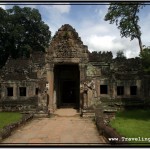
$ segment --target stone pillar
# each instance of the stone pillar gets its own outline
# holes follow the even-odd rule
[[[112,97],[114,100],[117,96],[117,83],[116,85],[115,80],[112,84]]]
[[[141,94],[142,96],[141,89],[141,80],[137,80],[136,82],[137,88],[137,95],[140,99],[142,97]]]
[[[86,65],[84,64],[79,64],[80,76],[80,82],[81,82],[85,81],[86,77],[86,71],[85,73],[86,69]]]
[[[130,95],[130,84],[127,82],[124,87],[124,95],[127,97],[131,96]]]
[[[21,94],[17,91],[19,90],[17,85],[18,84],[14,83],[13,90],[13,98],[16,99],[17,99],[18,96],[21,96],[16,94]]]
[[[83,95],[83,109],[89,108],[88,107],[88,95],[86,94],[88,94],[86,90],[84,90]]]
[[[84,98],[86,97],[84,91],[84,84],[86,77],[86,71],[85,73],[86,69],[86,65],[84,64],[79,64],[80,76],[80,84],[82,84],[83,88],[82,90],[80,86],[80,113],[82,108],[83,110],[83,107],[87,104],[84,104],[85,102]]]
[[[6,90],[4,85],[2,85],[1,88],[1,98],[7,97],[6,96],[6,91],[5,93]]]
[[[52,113],[54,112],[54,105],[53,107],[54,103],[53,105],[54,101],[53,103],[54,99],[54,94],[53,96],[54,90],[54,64],[47,64],[47,69],[46,67],[47,71],[47,80],[49,84],[49,90],[48,88],[47,93],[48,97],[47,95],[48,104],[48,108],[51,114]]]

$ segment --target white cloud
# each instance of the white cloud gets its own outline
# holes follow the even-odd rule
[[[83,37],[84,45],[85,43],[88,47],[89,51],[112,51],[114,58],[116,55],[117,51],[122,50],[127,58],[129,58],[139,56],[139,51],[140,53],[138,42],[136,39],[132,41],[131,42],[129,38],[122,38],[118,36],[106,34],[107,35],[102,36],[94,34],[90,35],[92,36],[89,36],[86,38]]]
[[[101,6],[100,8],[95,10],[95,13],[98,15],[98,19],[96,20],[92,20],[92,22],[91,23],[91,18],[87,19],[85,20],[87,21],[82,21],[80,24],[81,28],[79,30],[79,35],[81,35],[81,39],[82,39],[85,45],[87,45],[89,50],[92,51],[112,51],[114,57],[116,56],[116,52],[119,50],[123,50],[124,53],[127,58],[135,57],[139,56],[139,53],[140,51],[137,39],[130,41],[130,38],[121,38],[120,34],[120,30],[117,28],[115,24],[109,24],[109,22],[104,21],[104,17],[107,11],[107,7],[103,7],[105,8],[103,10]],[[146,26],[147,24],[145,24],[147,30],[149,26]],[[147,34],[147,38],[148,36],[150,34]]]
[[[87,45],[89,50],[92,51],[112,51],[114,57],[116,56],[116,52],[119,50],[123,50],[125,55],[129,58],[138,56],[140,51],[139,50],[138,42],[136,39],[131,41],[130,40],[129,38],[121,38],[120,36],[120,32],[115,25],[110,25],[105,22],[98,22],[90,23],[87,21],[86,20],[87,26],[84,21],[82,28],[80,28],[79,32],[78,32],[85,45]]]
[[[57,5],[59,4],[55,5],[56,4],[52,5],[48,5],[44,6],[42,4],[41,9],[43,9],[47,15],[56,16],[64,14],[68,14],[71,8],[72,7],[68,4],[64,5]]]
[[[59,12],[61,14],[65,13],[69,13],[71,6],[67,4],[68,5],[52,5],[53,10]]]
[[[52,5],[42,5],[38,7],[40,12],[42,15],[45,23],[48,24],[52,33],[52,37],[58,29],[64,24],[66,23],[70,23],[70,19],[67,18],[69,17],[66,17],[69,12],[70,12],[71,6],[69,4],[65,3],[64,5],[57,5],[59,4],[55,5],[56,4]]]
[[[93,35],[89,37],[87,42],[92,51],[94,50],[98,51],[103,50],[105,51],[106,50],[110,51],[114,49],[124,49],[124,46],[120,43],[117,41],[115,36],[108,36],[110,35],[102,36]]]
[[[0,5],[1,8],[6,9],[6,5]]]

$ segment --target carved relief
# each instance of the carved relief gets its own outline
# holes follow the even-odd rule
[[[101,74],[100,69],[96,67],[89,64],[86,71],[87,76],[100,76]]]
[[[73,51],[66,49],[62,50],[60,50],[56,52],[55,53],[56,56],[54,57],[59,58],[73,58],[78,57],[78,53],[75,51]]]
[[[66,24],[67,25],[63,25],[56,33],[51,42],[50,46],[47,51],[47,59],[49,62],[56,61],[56,63],[58,62],[57,58],[62,59],[63,62],[65,62],[67,61],[63,59],[70,59],[79,58],[78,61],[78,63],[87,62],[88,60],[88,51],[87,46],[83,45],[83,43],[74,28],[73,29],[70,25]],[[74,60],[70,60],[70,62],[74,62]]]
[[[92,81],[84,81],[80,86],[82,96],[83,94],[82,98],[83,96],[82,101],[82,105],[84,109],[86,109],[91,106],[92,102],[92,101],[96,96],[97,98],[97,92],[96,91],[95,84],[94,80],[90,80]]]

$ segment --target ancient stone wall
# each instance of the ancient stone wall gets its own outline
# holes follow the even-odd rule
[[[44,94],[46,91],[46,76],[45,61],[45,57],[44,53],[38,52],[36,53],[31,55],[31,57],[27,59],[28,58],[20,59],[15,59],[9,58],[5,65],[2,69],[0,73],[1,75],[0,83],[1,87],[0,94],[0,106],[1,110],[6,111],[34,111],[34,112],[38,109],[44,106],[43,102],[44,101],[47,105],[47,98],[48,97],[44,97]],[[43,97],[46,98],[43,100]]]
[[[88,64],[86,72],[88,83],[93,82],[94,84],[96,96],[95,96],[89,92],[88,92],[87,96],[92,102],[89,103],[89,107],[91,107],[90,104],[95,105],[101,104],[106,102],[107,104],[112,105],[114,106],[116,102],[118,105],[122,105],[124,106],[129,104],[130,105],[131,105],[133,101],[133,105],[137,103],[137,104],[142,102],[142,89],[144,90],[144,86],[142,87],[145,81],[142,81],[143,77],[142,67],[141,62],[139,58],[123,59],[120,58],[112,59],[112,56],[110,52],[104,52],[106,53],[98,52],[93,52],[89,54],[89,58],[90,62]],[[101,88],[101,84],[103,87],[103,85],[107,88],[106,93],[102,93]],[[118,89],[119,87],[123,87],[123,93],[119,94],[118,93]],[[145,85],[145,92],[146,94],[148,89]],[[134,93],[131,88],[135,88],[135,89]],[[92,90],[88,87],[88,91]],[[120,102],[119,104],[117,100],[117,98]],[[149,84],[144,84],[147,85]]]
[[[145,99],[149,99],[150,95],[150,91],[149,87],[150,83],[149,76],[144,76],[142,69],[142,66],[140,58],[133,58],[129,59],[123,58],[117,58],[113,59],[112,52],[89,52],[87,46],[83,44],[83,42],[74,28],[67,24],[61,27],[56,33],[51,41],[49,48],[46,50],[46,54],[39,52],[33,53],[29,59],[18,59],[14,60],[9,58],[6,64],[0,72],[0,108],[4,110],[10,110],[12,105],[13,110],[25,110],[26,107],[28,110],[34,108],[41,110],[47,111],[48,109],[53,112],[57,107],[57,102],[56,91],[54,87],[55,80],[55,76],[54,72],[55,66],[60,65],[74,65],[78,66],[79,71],[80,91],[80,109],[92,109],[98,105],[102,105],[106,109],[122,105],[127,105],[132,102],[136,104],[141,100]],[[19,96],[19,87],[26,87],[26,96]],[[13,96],[8,96],[8,87],[13,87]],[[104,104],[106,102],[108,107]],[[129,99],[129,103],[127,102]]]

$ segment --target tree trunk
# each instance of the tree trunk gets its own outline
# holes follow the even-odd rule
[[[141,37],[139,35],[138,39],[140,50],[141,53],[143,49],[142,47],[142,44]]]
[[[136,31],[138,42],[139,42],[140,52],[142,52],[142,46],[141,33],[137,23],[135,20],[136,16],[137,11],[138,13],[138,8],[140,5],[141,4],[137,4],[135,7],[135,9],[133,17],[133,23]]]

